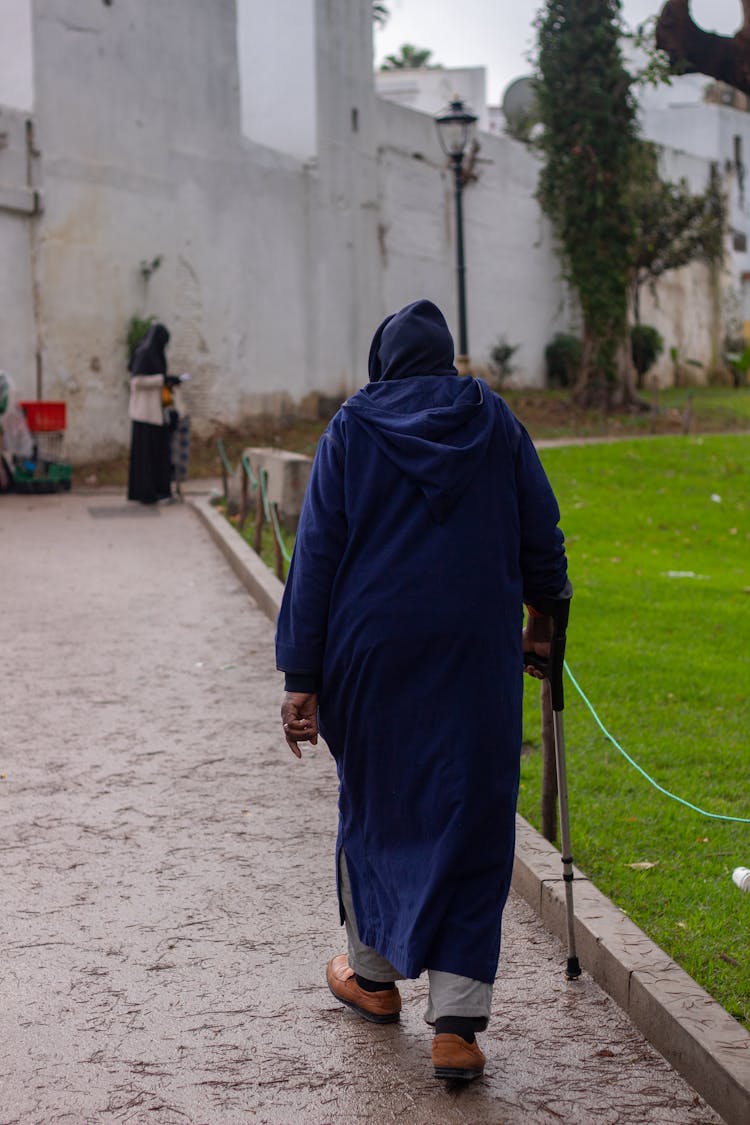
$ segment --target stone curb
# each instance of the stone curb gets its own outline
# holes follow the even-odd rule
[[[730,1125],[747,1125],[750,1120],[750,1034],[654,943],[618,908],[575,868],[574,897],[576,949],[583,967],[629,1016],[642,1033]],[[545,925],[565,943],[567,939],[566,908],[560,853],[519,815],[513,886],[538,914]]]
[[[747,1125],[750,1120],[750,1034],[576,869],[574,885],[576,949],[583,968],[625,1011],[639,1030],[729,1125]],[[566,907],[559,852],[518,815],[516,853],[512,887],[532,906],[548,929],[565,942],[567,938]],[[198,514],[248,592],[272,622],[276,620],[284,587],[206,497],[187,497],[187,501]]]
[[[185,501],[199,516],[243,585],[269,619],[275,622],[281,603],[283,585],[231,525],[204,496],[188,496]]]

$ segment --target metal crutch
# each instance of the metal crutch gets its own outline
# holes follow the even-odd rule
[[[563,716],[564,704],[563,677],[567,626],[572,592],[568,585],[562,595],[535,599],[534,606],[539,612],[552,618],[553,626],[550,656],[547,660],[532,653],[524,653],[524,664],[531,664],[543,673],[550,685],[557,775],[561,846],[566,909],[568,954],[565,976],[571,981],[582,975],[575,942],[575,921],[573,895],[573,860],[571,849]]]

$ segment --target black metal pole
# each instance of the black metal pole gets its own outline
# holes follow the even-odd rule
[[[453,156],[455,196],[456,242],[459,338],[459,355],[468,358],[467,326],[465,283],[464,238],[462,201],[463,179],[463,153]]]

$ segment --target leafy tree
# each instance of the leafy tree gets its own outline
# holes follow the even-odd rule
[[[717,169],[712,167],[710,182],[705,192],[694,194],[684,180],[677,184],[663,181],[658,172],[658,151],[654,145],[641,141],[635,148],[631,167],[630,198],[635,220],[635,238],[632,251],[631,290],[634,318],[640,324],[640,294],[644,284],[653,284],[666,273],[698,260],[714,266],[723,262],[727,215],[726,204]]]
[[[624,68],[619,43],[621,31],[620,0],[548,0],[538,19],[538,64],[537,103],[543,131],[539,141],[544,160],[539,189],[540,202],[551,221],[560,244],[566,276],[578,295],[583,321],[583,345],[580,371],[573,391],[580,401],[592,401],[596,384],[617,385],[626,396],[633,388],[627,329],[630,254],[634,232],[633,212],[628,199],[628,177],[622,171],[630,167],[636,143],[635,111],[630,78]]]
[[[383,62],[380,69],[384,71],[403,69],[435,68],[438,64],[431,64],[429,60],[433,54],[432,50],[418,48],[412,44],[406,43],[399,48],[399,53],[395,55],[388,55]]]

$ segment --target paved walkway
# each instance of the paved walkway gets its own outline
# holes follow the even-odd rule
[[[645,1041],[617,1006],[587,975],[572,985],[563,979],[564,951],[520,898],[511,899],[493,1021],[481,1040],[489,1058],[486,1077],[461,1090],[449,1089],[431,1075],[429,1030],[422,1022],[423,982],[405,982],[402,1024],[378,1029],[340,1008],[325,988],[326,958],[343,948],[333,889],[336,772],[324,748],[295,761],[279,736],[280,677],[273,669],[273,628],[248,596],[188,506],[143,510],[112,494],[0,498],[0,696],[0,819],[2,987],[0,1006],[0,1125],[132,1123],[211,1125],[258,1123],[492,1123],[496,1125],[708,1125],[721,1120]]]

